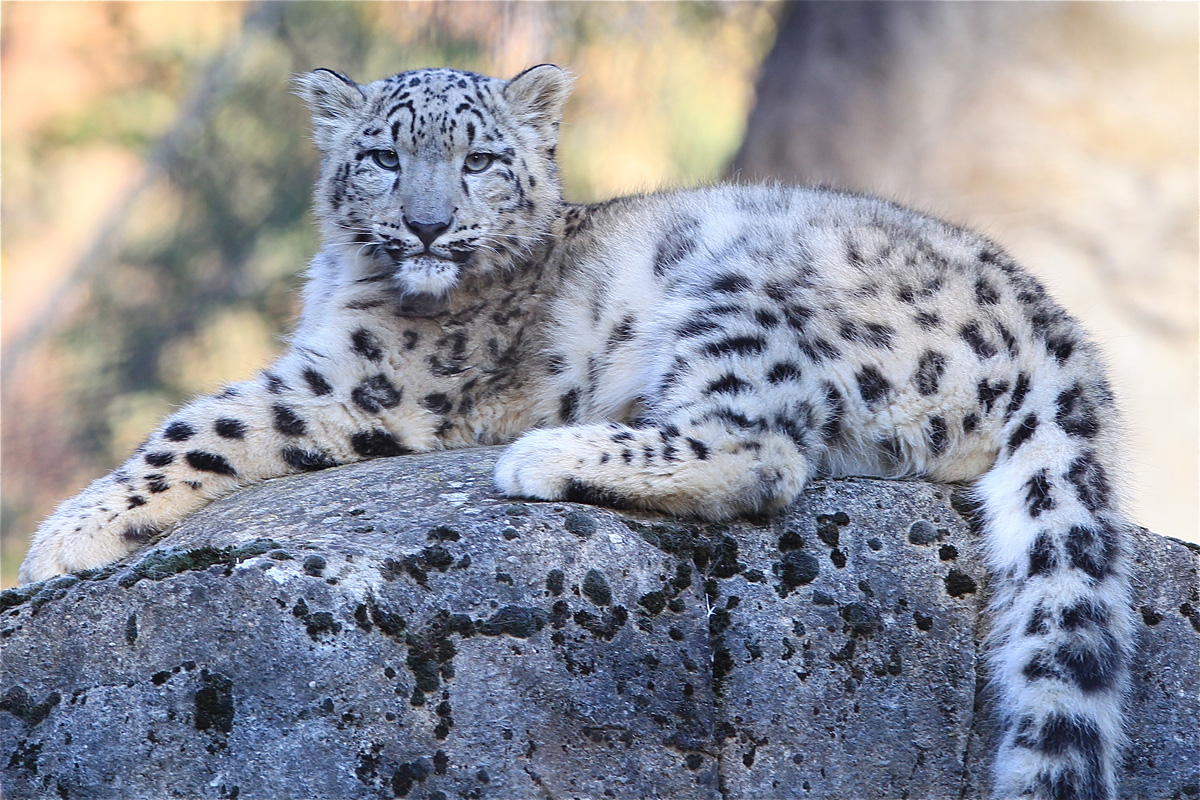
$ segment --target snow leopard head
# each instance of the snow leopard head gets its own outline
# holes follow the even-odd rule
[[[363,85],[326,68],[296,77],[297,92],[310,106],[323,165],[314,195],[327,247],[337,248],[362,278],[389,278],[403,294],[444,297],[468,274],[513,268],[543,241],[562,196],[554,157],[560,116],[571,85],[567,73],[551,64],[532,67],[508,81],[450,69],[415,70]]]

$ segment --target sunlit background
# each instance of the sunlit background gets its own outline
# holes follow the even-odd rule
[[[914,34],[914,51],[941,53],[942,64],[979,57],[975,40],[1019,23],[997,49],[1016,63],[1022,47],[1046,50],[1034,66],[963,93],[957,69],[887,92],[887,100],[862,95],[833,112],[808,100],[837,87],[841,70],[813,68],[814,59],[855,53],[809,19],[809,38],[776,39],[777,30],[797,31],[797,8],[777,3],[472,3],[11,2],[0,4],[0,165],[2,172],[2,586],[12,586],[30,532],[54,504],[122,461],[164,415],[191,396],[249,376],[276,353],[297,305],[300,272],[318,244],[307,206],[316,163],[303,104],[289,92],[289,75],[327,65],[365,82],[414,67],[443,65],[506,77],[539,62],[557,62],[579,76],[559,146],[567,199],[585,201],[643,189],[741,176],[825,181],[886,193],[988,231],[1045,279],[1112,353],[1117,387],[1132,422],[1135,511],[1143,525],[1180,538],[1197,539],[1196,274],[1196,7],[1186,3],[1118,13],[1090,4],[1025,19],[1002,9],[975,26],[941,28],[933,51]],[[1071,223],[1046,233],[1041,205],[1055,201]],[[1043,169],[1047,142],[1085,143]],[[1115,218],[1129,229],[1115,246],[1102,241]],[[1035,120],[1026,139],[1004,132],[1013,121]],[[1102,160],[1112,155],[1136,168],[1122,172]],[[909,132],[902,120],[919,118],[927,127]],[[1007,158],[980,166],[977,153]],[[832,13],[827,6],[805,6],[819,17]],[[926,98],[940,98],[940,122]]]

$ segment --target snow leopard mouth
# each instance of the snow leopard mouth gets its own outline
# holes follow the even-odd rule
[[[399,247],[383,246],[378,249],[395,263],[400,264],[417,259],[429,259],[447,262],[462,263],[470,258],[471,253],[460,251],[448,251],[444,254],[428,249],[414,253]]]
[[[392,239],[381,241],[365,233],[355,238],[373,257],[372,273],[365,280],[390,280],[403,298],[426,296],[433,298],[443,298],[455,288],[460,281],[465,266],[472,260],[474,250],[461,246],[449,246],[438,243],[423,249],[405,247],[402,242]],[[424,300],[406,300],[403,307],[424,308],[433,304]]]

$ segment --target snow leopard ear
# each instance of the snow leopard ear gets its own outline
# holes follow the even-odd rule
[[[349,115],[363,106],[366,101],[366,93],[363,88],[344,75],[333,70],[322,68],[312,72],[296,75],[293,79],[294,90],[309,106],[314,121],[317,144],[324,151],[331,142],[332,131]]]
[[[561,118],[563,107],[572,87],[573,79],[566,71],[552,64],[541,64],[524,70],[505,85],[503,95],[512,106],[517,115],[525,121],[553,130]]]

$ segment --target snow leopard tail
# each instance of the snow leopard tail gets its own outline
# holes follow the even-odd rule
[[[1130,524],[1119,508],[1117,416],[1112,397],[1100,370],[1053,369],[1036,371],[1036,380],[1021,376],[1008,407],[996,463],[977,484],[993,586],[989,660],[1003,736],[994,771],[995,796],[1108,800],[1115,797],[1123,740],[1122,709],[1133,642],[1127,543]]]

